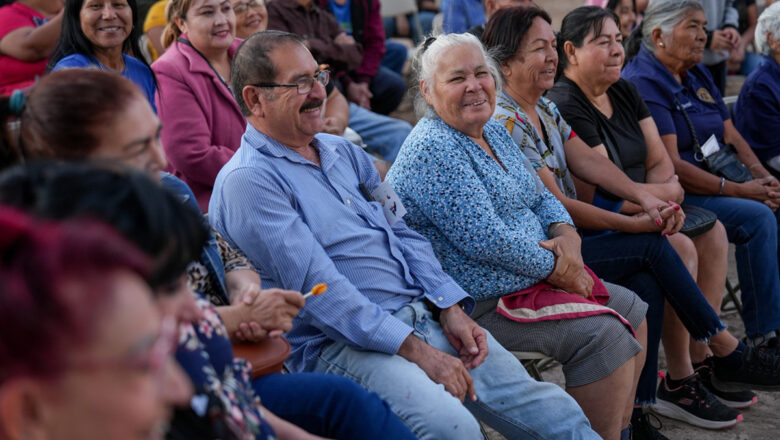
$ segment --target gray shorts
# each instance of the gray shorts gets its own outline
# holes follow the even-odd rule
[[[542,321],[530,323],[523,323],[511,320],[495,312],[498,298],[478,302],[472,316],[475,321],[490,332],[508,351],[534,351],[543,353],[562,363],[567,387],[574,387],[588,384],[606,377],[642,350],[642,346],[620,320],[610,314],[602,314],[581,318]],[[606,305],[621,315],[636,329],[641,323],[645,316],[647,305],[629,289],[613,284],[604,282],[611,297]]]

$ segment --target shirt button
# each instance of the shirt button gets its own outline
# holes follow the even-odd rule
[[[439,301],[443,301],[445,299],[443,297],[439,297],[438,299]]]
[[[346,204],[349,205],[351,204],[351,200],[350,199],[346,199]]]

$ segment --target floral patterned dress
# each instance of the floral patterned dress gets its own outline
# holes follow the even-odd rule
[[[194,324],[181,324],[176,359],[187,373],[194,385],[196,394],[191,403],[192,410],[199,416],[209,418],[214,432],[219,433],[221,439],[241,439],[272,440],[276,438],[272,428],[263,418],[259,399],[254,392],[251,383],[251,368],[245,360],[234,357],[231,343],[223,322],[210,302],[201,295],[196,294],[196,301],[202,312],[202,319]]]

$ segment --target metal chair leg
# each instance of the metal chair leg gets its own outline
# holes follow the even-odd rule
[[[743,321],[744,319],[742,308],[742,304],[737,294],[740,290],[740,284],[732,285],[731,281],[727,278],[725,286],[726,290],[725,300],[721,308],[722,311],[737,311]]]

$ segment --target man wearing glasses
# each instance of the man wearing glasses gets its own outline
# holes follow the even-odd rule
[[[266,288],[278,287],[307,292],[318,283],[327,283],[327,292],[308,300],[287,336],[293,348],[287,364],[292,371],[313,371],[348,376],[386,400],[394,412],[421,438],[468,439],[483,438],[475,416],[499,430],[508,438],[598,438],[574,400],[556,385],[532,380],[518,360],[468,317],[475,301],[442,271],[429,242],[406,226],[400,205],[394,214],[388,207],[399,200],[390,187],[383,185],[369,157],[358,147],[338,137],[320,133],[327,76],[319,67],[299,36],[269,30],[249,37],[234,55],[232,74],[233,92],[249,122],[239,149],[218,175],[210,203],[210,222],[230,243],[243,251],[259,272]]]
[[[381,37],[382,32],[366,34],[363,26],[349,27],[355,34],[345,31],[334,16],[314,0],[276,0],[268,3],[268,29],[286,31],[300,35],[318,63],[326,63],[331,65],[333,77],[340,91],[349,102],[349,127],[358,133],[370,151],[381,156],[385,161],[394,162],[401,145],[411,130],[411,125],[406,122],[386,115],[397,108],[406,91],[406,85],[403,78],[388,69],[380,69],[379,62],[385,52],[384,41]],[[373,15],[360,0],[360,4],[352,4],[366,14],[363,19],[380,20],[377,2]],[[351,9],[343,0],[339,0],[339,4],[345,13],[349,12],[351,24],[358,20],[358,9]]]

